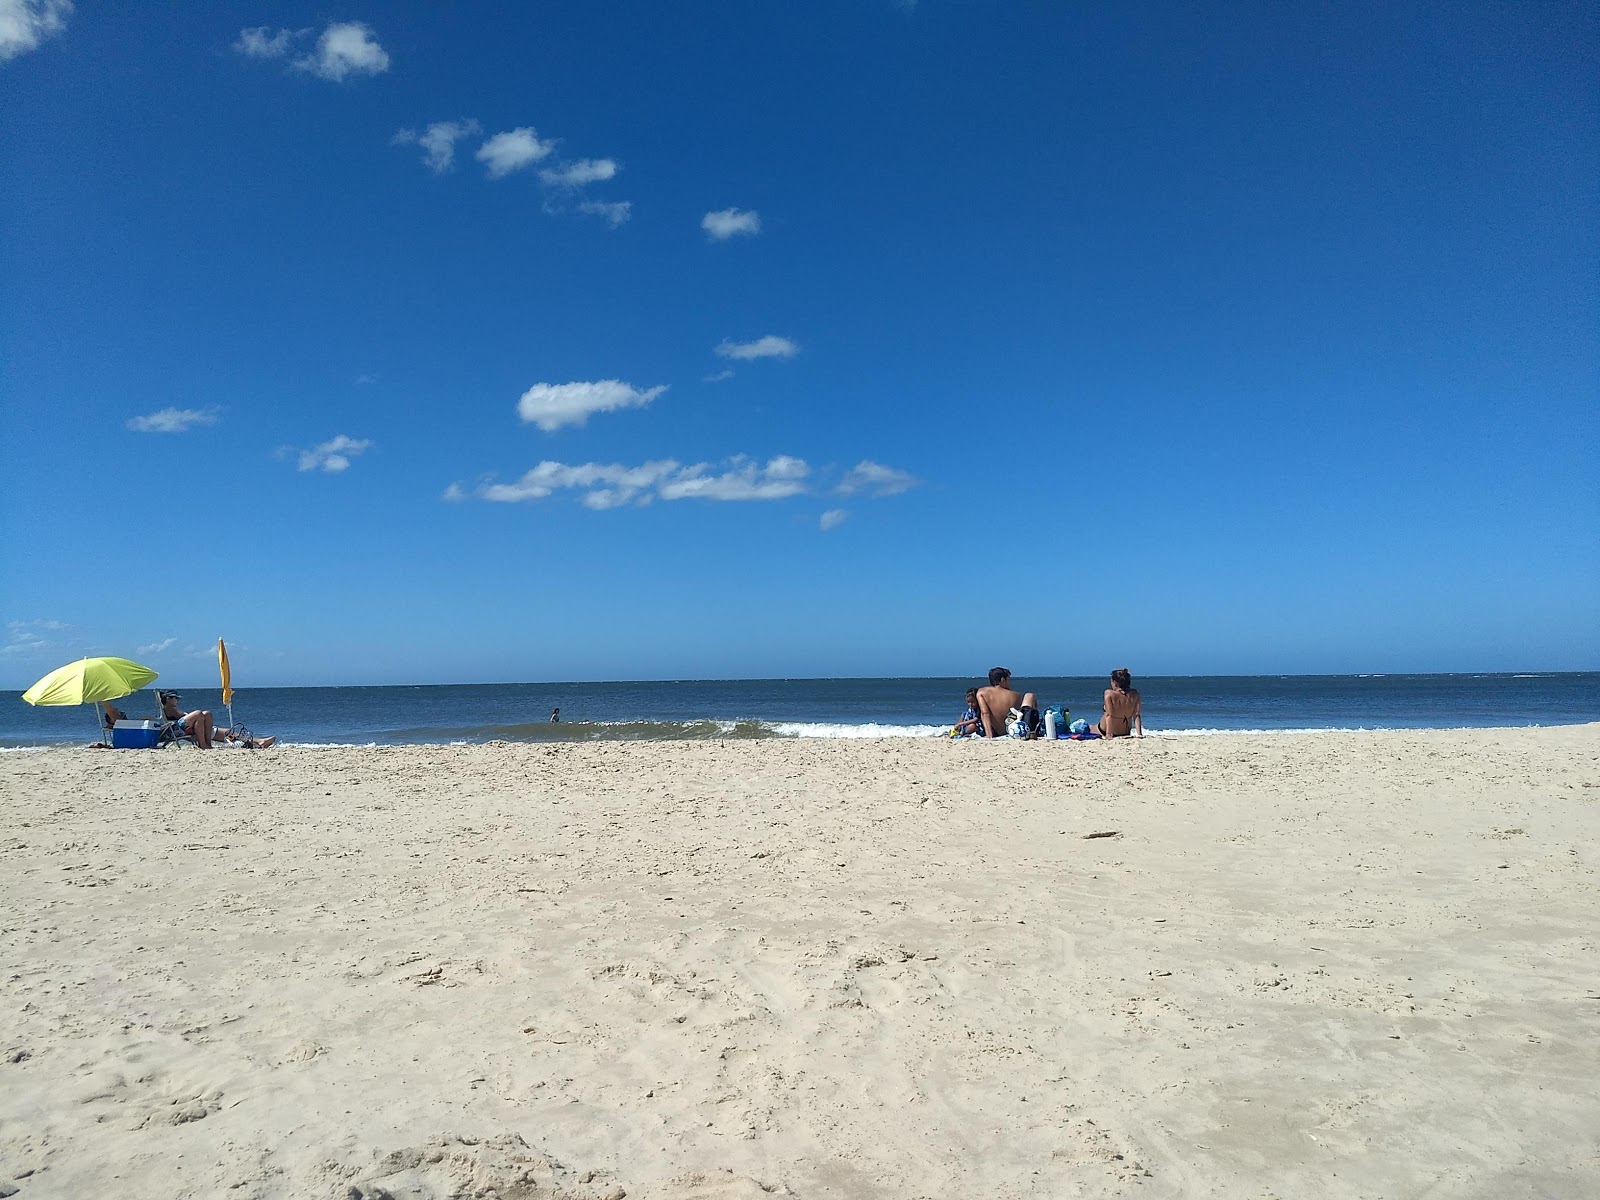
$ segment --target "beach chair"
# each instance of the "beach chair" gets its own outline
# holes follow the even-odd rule
[[[162,693],[157,692],[157,718],[160,724],[157,742],[158,747],[176,746],[186,744],[199,749],[198,739],[177,720],[173,720],[166,717],[163,710]]]

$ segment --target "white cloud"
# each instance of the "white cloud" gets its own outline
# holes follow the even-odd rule
[[[701,222],[702,229],[714,240],[721,241],[739,235],[752,236],[759,233],[762,228],[758,212],[729,208],[723,210],[706,213]]]
[[[625,201],[613,202],[585,201],[579,204],[579,211],[585,214],[598,216],[605,220],[613,229],[630,220],[631,215],[631,202]]]
[[[848,471],[835,490],[843,496],[863,491],[875,497],[883,497],[903,493],[918,485],[921,481],[907,472],[882,465],[869,460],[864,460]]]
[[[194,427],[215,424],[218,419],[217,409],[199,410],[178,409],[169,407],[150,414],[133,417],[126,422],[126,427],[133,431],[149,433],[182,433]]]
[[[620,169],[615,161],[608,159],[585,159],[574,162],[564,167],[540,170],[540,179],[548,186],[564,188],[577,188],[591,183],[612,180]]]
[[[532,127],[520,127],[512,130],[498,133],[487,139],[476,153],[476,158],[486,164],[489,177],[498,179],[543,159],[553,152],[555,145],[553,140],[540,140]]]
[[[386,71],[390,64],[389,56],[375,39],[370,27],[360,22],[330,23],[321,34],[314,52],[295,61],[295,66],[330,81],[343,81],[347,76],[364,74],[373,75]]]
[[[342,472],[350,466],[350,460],[369,449],[373,443],[367,439],[355,439],[341,434],[311,449],[299,451],[298,470],[303,472],[317,470],[333,473]]]
[[[357,386],[375,385],[378,381],[378,377],[370,373],[362,373],[354,378],[353,383]]]
[[[702,382],[709,383],[717,383],[725,381],[735,376],[735,372],[732,368],[728,368],[721,371],[702,377]]]
[[[297,40],[311,31],[307,30],[272,29],[264,26],[242,29],[233,46],[235,51],[248,57],[259,59],[273,59],[285,56]]]
[[[73,4],[68,0],[0,0],[0,63],[34,50],[46,39],[64,30],[67,18],[73,12]]]
[[[513,483],[481,485],[475,495],[488,502],[511,503],[541,500],[562,489],[581,491],[584,506],[602,511],[633,503],[644,504],[656,500],[704,499],[725,501],[781,499],[806,492],[810,467],[802,460],[788,456],[773,457],[763,467],[741,455],[722,464],[720,472],[707,462],[685,466],[673,460],[655,460],[633,467],[618,464],[542,462]]]
[[[519,502],[542,499],[559,489],[586,490],[585,503],[592,508],[614,508],[652,488],[663,479],[681,468],[675,460],[662,460],[647,462],[637,467],[626,467],[619,464],[590,464],[569,465],[547,460],[526,473],[514,484],[486,484],[477,492],[481,498],[493,502]]]
[[[663,500],[694,498],[726,501],[741,500],[768,500],[785,498],[806,492],[805,479],[811,469],[803,460],[788,456],[776,456],[760,469],[753,461],[734,459],[730,469],[719,474],[706,475],[707,465],[702,463],[686,469],[675,478],[661,485],[657,491]]]
[[[177,641],[176,637],[167,637],[161,641],[139,646],[136,652],[142,656],[158,654],[171,648]]]
[[[616,379],[560,384],[539,383],[532,386],[518,400],[518,413],[523,421],[535,424],[546,432],[552,432],[566,425],[584,425],[589,414],[645,405],[667,390],[665,385],[642,390]]]
[[[441,174],[453,167],[455,143],[461,139],[477,135],[481,130],[477,120],[469,118],[457,121],[441,121],[430,123],[420,135],[411,129],[402,129],[395,134],[392,143],[396,145],[419,144],[424,152],[423,161],[434,173]]]
[[[849,517],[846,509],[831,509],[822,513],[819,522],[819,527],[822,532],[828,532],[840,526]]]
[[[751,360],[773,357],[787,358],[795,356],[799,351],[798,345],[789,339],[773,335],[766,335],[752,342],[740,343],[725,340],[715,348],[715,353],[720,357],[737,360]]]
[[[6,654],[20,655],[48,651],[60,644],[56,640],[43,635],[69,632],[73,627],[63,622],[50,619],[39,619],[30,621],[12,620],[7,623],[7,643],[0,651]]]
[[[453,503],[458,503],[466,499],[466,494],[459,482],[452,482],[441,495],[442,500]]]

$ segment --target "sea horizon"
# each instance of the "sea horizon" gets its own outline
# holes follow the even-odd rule
[[[683,740],[777,738],[931,737],[943,735],[961,713],[965,688],[984,682],[977,676],[776,676],[767,678],[564,681],[525,683],[336,685],[236,687],[231,720],[218,688],[174,684],[186,709],[209,709],[220,725],[241,724],[262,735],[301,745],[477,743],[495,741]],[[1283,731],[1523,727],[1600,722],[1600,672],[1473,672],[1135,676],[1144,699],[1145,727],[1152,737]],[[14,691],[0,706],[0,748],[13,749],[81,743],[98,731],[94,715],[28,707]],[[1098,718],[1104,676],[1042,676],[1017,679],[1018,687],[1035,692],[1042,706],[1063,705],[1073,717]],[[157,684],[123,700],[119,705],[133,720],[154,717]]]

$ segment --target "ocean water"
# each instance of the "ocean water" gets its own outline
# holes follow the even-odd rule
[[[300,744],[415,744],[455,742],[708,739],[713,738],[939,736],[961,715],[964,690],[979,679],[877,678],[622,682],[241,689],[235,692],[233,716],[256,732]],[[1253,730],[1429,728],[1559,725],[1600,721],[1600,673],[1419,675],[1138,677],[1148,734],[1174,736]],[[92,708],[33,708],[14,693],[0,693],[0,749],[92,742],[98,735]],[[1035,691],[1044,705],[1063,703],[1078,717],[1098,718],[1104,678],[1019,678],[1017,686]],[[208,708],[227,724],[219,690],[183,688],[185,708]],[[133,718],[154,716],[155,694],[147,690],[118,703]],[[556,705],[562,709],[559,725],[547,720]]]

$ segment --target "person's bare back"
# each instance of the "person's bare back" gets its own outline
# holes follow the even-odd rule
[[[999,737],[1007,735],[1006,721],[1012,709],[1035,704],[1033,694],[1020,694],[1010,686],[1011,675],[1008,669],[996,667],[989,672],[990,685],[979,689],[977,695],[978,709],[985,737]]]
[[[1141,698],[1139,693],[1132,685],[1131,676],[1126,668],[1119,668],[1111,673],[1112,687],[1104,692],[1102,721],[1093,730],[1106,738],[1126,737],[1132,734],[1137,724],[1139,738],[1143,736]]]

